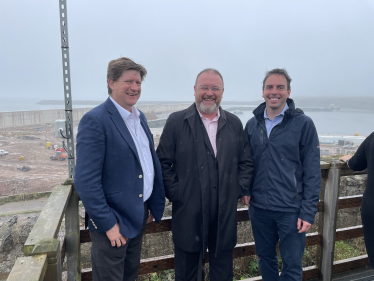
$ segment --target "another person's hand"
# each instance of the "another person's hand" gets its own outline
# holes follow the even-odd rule
[[[111,242],[112,247],[116,247],[114,246],[120,247],[125,245],[128,239],[121,234],[119,230],[119,225],[117,222],[114,227],[107,231],[106,230],[106,234],[108,238]]]
[[[352,157],[351,155],[346,155],[338,159],[344,162],[348,162],[346,161]]]
[[[301,233],[309,231],[309,230],[311,226],[311,224],[299,218],[298,217],[297,228],[299,230],[298,233]]]
[[[241,202],[245,205],[250,206],[249,202],[250,200],[250,196],[244,196],[241,198]]]
[[[147,222],[147,224],[153,221],[154,219],[154,217],[151,212],[148,217],[146,224]]]

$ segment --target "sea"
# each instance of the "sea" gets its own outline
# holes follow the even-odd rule
[[[316,127],[318,135],[353,135],[357,133],[362,136],[367,136],[374,131],[374,110],[363,110],[349,109],[343,108],[336,111],[321,111],[317,112],[304,110],[304,114],[310,117],[313,121]],[[251,111],[242,111],[242,114],[237,114],[241,121],[245,125],[248,120],[254,116]]]
[[[374,131],[374,110],[362,110],[346,108],[341,108],[340,110],[334,111],[319,111],[319,112],[304,110],[305,115],[309,116],[313,121],[317,129],[318,135],[353,135],[356,133],[362,136],[367,136]],[[0,98],[0,112],[9,111],[47,110],[50,109],[63,109],[65,105],[42,105],[37,103],[41,100],[40,99],[29,97],[31,98],[26,98],[18,99],[10,97],[6,98]],[[237,114],[244,126],[249,119],[253,117],[252,111],[246,111],[242,110],[242,114]],[[75,105],[73,100],[73,108],[90,108],[95,107],[92,105]],[[244,105],[231,105],[226,107],[239,107]]]

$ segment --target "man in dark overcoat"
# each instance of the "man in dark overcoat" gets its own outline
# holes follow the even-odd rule
[[[196,280],[201,277],[202,262],[207,248],[209,249],[210,280],[233,280],[232,255],[237,239],[237,201],[250,186],[253,164],[250,147],[243,131],[243,125],[238,117],[222,109],[220,105],[224,89],[224,83],[221,75],[216,69],[205,69],[198,74],[194,88],[195,102],[188,108],[170,115],[164,128],[157,151],[161,163],[166,196],[172,203],[172,231],[175,248],[175,280]]]

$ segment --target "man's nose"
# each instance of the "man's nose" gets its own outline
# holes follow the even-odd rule
[[[133,82],[131,85],[131,90],[136,91],[138,90],[139,86],[136,82]]]

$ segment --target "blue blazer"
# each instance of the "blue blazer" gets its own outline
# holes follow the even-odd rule
[[[112,101],[108,98],[104,103],[86,113],[81,120],[78,129],[76,151],[76,166],[74,184],[89,216],[89,229],[101,232],[106,232],[118,222],[121,234],[128,238],[133,238],[138,234],[142,226],[144,215],[143,190],[143,172],[134,141],[124,121]],[[160,163],[154,149],[153,138],[144,115],[141,111],[140,116],[141,124],[149,140],[155,173],[154,183],[152,195],[148,200],[148,207],[158,223],[161,220],[165,204],[165,196]]]

